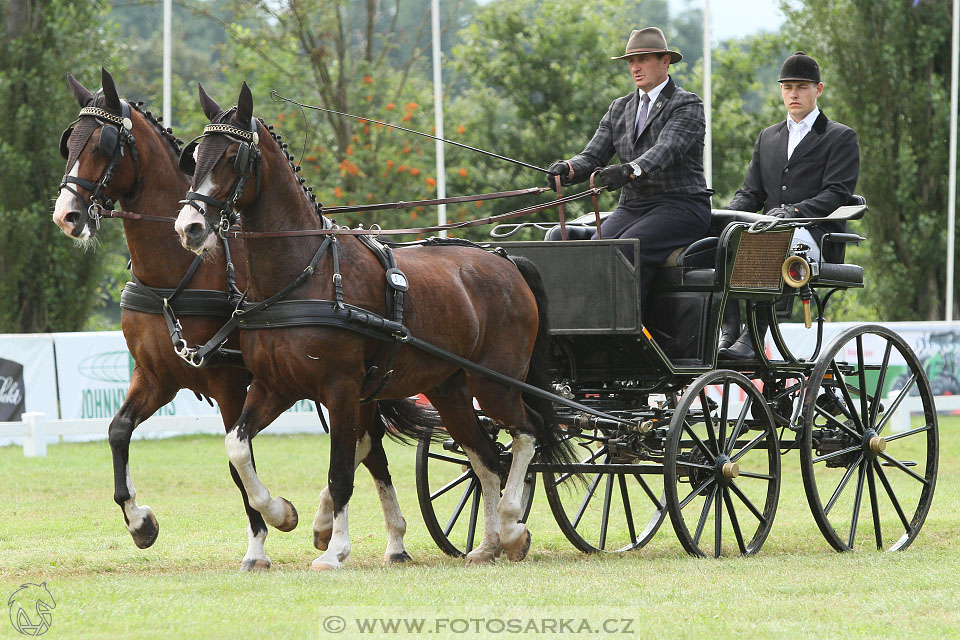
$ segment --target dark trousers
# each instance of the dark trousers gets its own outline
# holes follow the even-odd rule
[[[708,231],[711,215],[710,198],[706,196],[677,194],[635,199],[620,204],[614,212],[602,222],[601,230],[603,239],[627,238],[640,240],[638,250],[641,270],[641,310],[657,270],[673,250],[705,237]],[[632,248],[623,250],[629,259],[633,261]]]

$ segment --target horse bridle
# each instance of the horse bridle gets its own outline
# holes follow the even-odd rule
[[[69,159],[68,140],[80,118],[87,116],[95,118],[100,124],[99,152],[108,158],[108,164],[99,180],[93,182],[67,174],[63,176],[59,188],[68,190],[83,202],[89,202],[87,213],[99,230],[102,209],[113,211],[115,203],[107,197],[104,192],[112,179],[125,145],[129,148],[134,165],[134,176],[138,170],[138,157],[135,140],[132,134],[131,108],[128,102],[121,99],[121,115],[119,116],[99,107],[84,107],[80,111],[77,119],[63,131],[60,141],[60,152],[64,159]],[[70,185],[75,184],[91,193],[87,199]]]
[[[180,201],[180,205],[189,205],[196,209],[206,220],[207,212],[197,200],[213,207],[221,213],[220,223],[216,226],[216,233],[223,239],[230,227],[238,223],[239,216],[235,206],[252,174],[256,172],[256,189],[259,194],[261,171],[258,126],[258,119],[252,116],[249,131],[227,124],[210,124],[205,127],[202,134],[185,146],[180,158],[180,169],[189,175],[193,175],[196,166],[193,154],[199,144],[199,140],[209,135],[223,135],[240,144],[233,166],[238,178],[227,198],[222,201],[194,191],[188,191],[185,199]]]

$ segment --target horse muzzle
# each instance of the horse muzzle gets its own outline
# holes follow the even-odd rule
[[[217,243],[217,238],[208,225],[203,216],[192,207],[188,205],[182,208],[175,224],[175,229],[180,238],[183,247],[199,255],[216,247]]]

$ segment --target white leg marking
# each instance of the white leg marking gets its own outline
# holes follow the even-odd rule
[[[483,497],[484,515],[484,527],[482,539],[480,545],[467,554],[467,564],[492,562],[500,555],[502,548],[500,541],[500,522],[497,512],[497,507],[500,497],[500,479],[497,472],[484,466],[479,455],[470,449],[463,447],[481,484]]]
[[[126,485],[129,496],[128,500],[124,502],[123,509],[125,515],[127,519],[127,528],[131,533],[140,529],[145,521],[151,517],[152,511],[149,506],[139,506],[136,502],[136,492],[132,480],[128,463],[125,469],[126,481]]]
[[[284,500],[280,498],[272,498],[269,491],[260,481],[253,466],[251,451],[248,442],[240,441],[235,429],[226,435],[225,441],[228,458],[237,470],[252,507],[261,513],[267,523],[278,528],[283,526],[287,517],[287,508]]]
[[[403,562],[411,559],[404,546],[403,538],[406,531],[406,522],[401,512],[394,485],[387,485],[378,479],[375,483],[380,500],[387,532],[388,540],[384,558],[385,563]]]
[[[350,553],[348,522],[348,505],[345,505],[341,513],[335,516],[333,520],[333,533],[327,550],[312,562],[311,567],[316,570],[340,569]]]
[[[247,531],[248,535],[248,548],[241,564],[241,571],[265,570],[270,568],[272,564],[270,558],[266,555],[264,545],[268,532],[265,530],[256,535],[248,525]]]
[[[501,521],[501,541],[505,547],[511,547],[515,545],[526,545],[527,528],[518,522],[522,516],[521,501],[524,481],[529,464],[533,457],[535,446],[535,439],[528,434],[519,434],[513,439],[512,454],[512,463],[498,509]]]
[[[318,508],[313,522],[314,542],[315,547],[320,550],[326,550],[332,533],[333,523],[333,503],[328,484],[320,493]],[[370,452],[372,441],[368,433],[363,435],[356,448],[354,468],[358,467]]]

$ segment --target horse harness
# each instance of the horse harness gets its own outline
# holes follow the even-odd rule
[[[59,146],[62,157],[67,160],[86,145],[87,140],[96,128],[82,127],[85,134],[80,140],[70,141],[71,136],[83,117],[95,118],[101,130],[98,151],[108,159],[108,164],[99,180],[93,182],[67,174],[63,176],[59,188],[68,190],[83,202],[89,202],[88,214],[99,230],[101,210],[113,210],[115,203],[105,196],[104,191],[112,179],[120,158],[124,152],[124,145],[129,148],[134,165],[134,175],[138,169],[138,157],[136,143],[132,133],[131,107],[126,100],[120,100],[122,114],[118,116],[102,108],[93,106],[85,107],[80,110],[78,119],[66,128],[61,135]],[[84,198],[72,185],[76,185],[90,192],[89,198]]]

